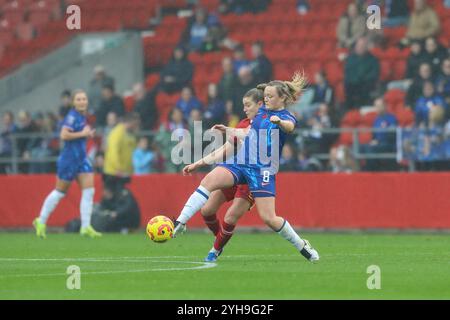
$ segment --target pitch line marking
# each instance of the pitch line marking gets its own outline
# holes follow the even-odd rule
[[[152,268],[129,270],[96,271],[87,272],[83,272],[83,275],[95,275],[108,274],[131,273],[153,272],[162,271],[174,271],[197,270],[213,268],[218,265],[215,263],[203,262],[181,261],[162,261],[147,259],[143,260],[131,260],[128,262],[153,262],[162,263],[185,264],[198,265],[191,267],[180,267],[158,268]],[[122,262],[123,259],[91,259],[87,260],[82,258],[78,259],[69,259],[65,258],[43,259],[45,258],[37,259],[26,259],[0,258],[0,261],[61,261],[69,261],[92,262],[105,262],[118,261]],[[67,274],[65,273],[50,273],[46,274],[22,274],[0,275],[0,278],[31,277],[63,276],[67,276]]]

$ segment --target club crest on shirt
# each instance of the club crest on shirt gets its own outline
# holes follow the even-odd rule
[[[75,121],[75,117],[71,115],[70,114],[67,118],[67,124],[69,125],[73,125]]]

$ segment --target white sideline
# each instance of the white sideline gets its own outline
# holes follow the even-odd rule
[[[150,262],[176,264],[186,264],[197,265],[190,267],[179,267],[157,268],[136,269],[103,271],[82,272],[83,275],[96,275],[107,274],[130,273],[155,272],[160,271],[175,271],[196,270],[213,268],[217,266],[216,263],[184,261],[168,261],[154,260],[150,257],[137,257],[129,259],[126,257],[119,257],[115,258],[48,258],[50,259],[42,258],[0,258],[0,261],[27,261],[31,262],[42,261],[58,261],[69,262],[69,261],[76,262],[110,262],[114,261],[121,262]],[[62,276],[67,276],[67,273],[50,273],[46,274],[20,274],[0,275],[0,278],[32,277]]]

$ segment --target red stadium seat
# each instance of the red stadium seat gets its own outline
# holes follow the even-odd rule
[[[159,74],[157,73],[152,73],[148,75],[146,79],[146,84],[145,82],[146,89],[151,89],[159,82],[160,78]]]
[[[361,121],[361,116],[359,110],[351,110],[346,113],[341,121],[341,126],[339,127],[346,128],[354,128],[360,125]]]
[[[345,145],[349,146],[353,144],[353,132],[349,131],[345,131],[341,133],[339,139],[339,144],[341,145]]]
[[[358,140],[359,144],[369,144],[372,140],[372,133],[370,130],[366,130],[371,128],[363,125],[362,125],[358,127],[359,131],[358,132]]]
[[[134,109],[135,101],[134,96],[132,95],[128,95],[123,98],[124,103],[126,112],[130,112]]]
[[[408,127],[413,125],[415,120],[415,117],[413,111],[409,108],[404,107],[397,110],[396,115],[397,118],[400,126],[403,127]]]
[[[368,127],[372,127],[375,120],[378,115],[376,112],[368,112],[361,116],[360,121],[363,126]]]
[[[380,73],[380,80],[385,81],[391,80],[392,78],[392,69],[391,60],[381,60],[380,65],[381,70]]]
[[[386,103],[389,108],[395,109],[395,105],[403,104],[405,97],[406,93],[404,91],[397,89],[393,89],[388,91],[387,91],[384,96],[385,103]]]

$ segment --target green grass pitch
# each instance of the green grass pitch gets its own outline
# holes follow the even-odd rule
[[[450,299],[450,236],[445,234],[351,234],[319,233],[303,234],[319,251],[322,260],[317,264],[311,264],[298,254],[292,246],[276,234],[268,233],[246,234],[238,231],[216,264],[207,264],[202,261],[212,244],[213,237],[209,234],[191,232],[163,244],[152,243],[143,232],[129,235],[107,234],[100,239],[87,239],[74,234],[49,234],[46,240],[37,239],[32,233],[0,233],[0,299],[213,299]],[[79,266],[81,273],[80,278],[81,288],[77,290],[67,290],[66,282],[69,276],[66,272],[69,265]],[[369,265],[379,265],[381,273],[381,289],[368,290],[367,284]]]

